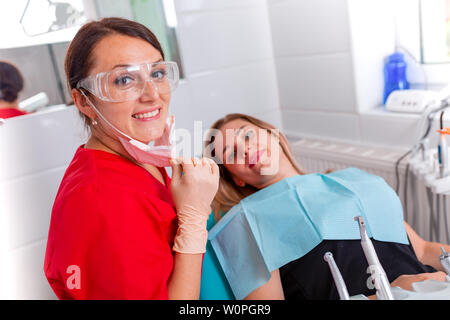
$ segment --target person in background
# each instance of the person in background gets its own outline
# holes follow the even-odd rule
[[[22,76],[19,70],[13,65],[7,62],[0,61],[0,118],[5,119],[23,115],[27,114],[26,112],[19,110],[18,105],[18,97],[24,86],[24,81]]]

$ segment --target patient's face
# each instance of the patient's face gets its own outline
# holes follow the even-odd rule
[[[216,146],[216,150],[222,149],[222,153],[216,151],[216,155],[233,177],[236,184],[242,186],[249,184],[258,188],[262,187],[278,173],[279,162],[282,152],[277,137],[271,134],[270,131],[261,128],[243,119],[235,119],[225,124],[221,129],[223,145],[219,147]]]

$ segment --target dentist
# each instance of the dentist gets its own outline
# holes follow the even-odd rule
[[[53,208],[45,258],[44,271],[51,286],[59,299],[197,299],[199,295],[202,261],[207,239],[206,223],[211,210],[210,205],[217,190],[219,177],[217,165],[207,159],[172,159],[171,130],[173,119],[168,115],[171,93],[178,83],[178,69],[174,62],[165,61],[161,46],[154,34],[141,24],[120,18],[108,18],[86,24],[79,31],[71,43],[65,59],[65,67],[68,83],[74,101],[91,133],[88,143],[79,147],[63,178]],[[172,165],[172,180],[168,177],[164,167]]]

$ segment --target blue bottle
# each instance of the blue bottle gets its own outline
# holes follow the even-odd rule
[[[404,55],[399,52],[395,52],[388,57],[385,64],[384,69],[384,83],[383,104],[385,104],[388,97],[391,92],[395,90],[405,90],[411,88],[406,78],[406,71],[407,65],[404,59]]]

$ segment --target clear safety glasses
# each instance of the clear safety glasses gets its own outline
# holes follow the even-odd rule
[[[161,94],[168,94],[177,87],[179,79],[179,71],[176,62],[166,61],[167,62],[148,63],[137,65],[127,66],[113,69],[112,71],[101,73],[87,77],[79,81],[77,85],[78,90],[84,88],[101,100],[113,102],[122,102],[134,100],[138,98],[144,93],[147,83],[151,82],[155,90]]]

